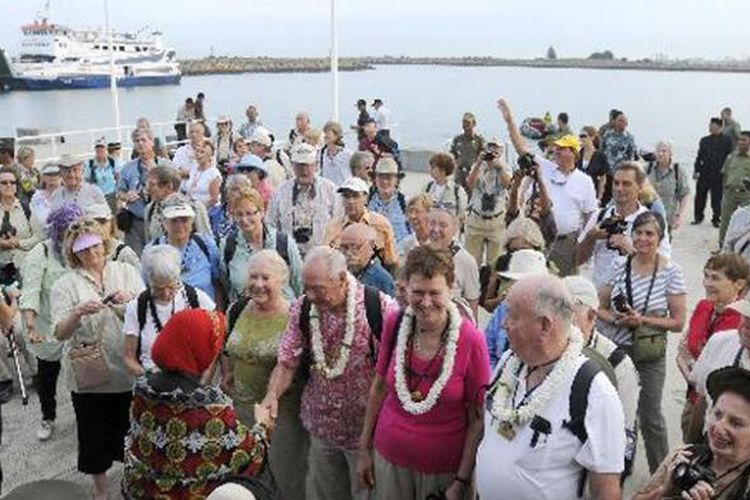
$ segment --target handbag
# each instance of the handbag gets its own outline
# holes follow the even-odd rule
[[[99,337],[95,342],[87,344],[83,343],[69,351],[68,356],[73,375],[79,390],[84,389],[91,389],[105,384],[110,381],[110,372],[102,344],[101,332]]]
[[[631,354],[632,358],[635,363],[648,363],[656,361],[660,359],[666,355],[667,333],[664,328],[653,325],[642,324],[642,325],[632,329],[632,350]],[[642,310],[640,315],[645,316],[648,309],[648,305],[654,285],[659,263],[659,255],[657,254],[656,259],[649,286]],[[628,257],[626,264],[626,287],[627,299],[632,309],[633,306],[632,281],[631,275],[632,267],[632,258]]]
[[[125,208],[121,208],[117,213],[116,218],[116,222],[117,228],[125,233],[129,232],[132,227],[134,215],[130,211]]]

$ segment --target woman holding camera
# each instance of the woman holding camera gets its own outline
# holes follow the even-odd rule
[[[31,222],[30,210],[27,205],[23,205],[17,196],[18,186],[18,179],[13,167],[1,167],[0,172],[0,269],[0,282],[4,285],[10,285],[19,278],[20,268],[28,251],[41,240],[38,229]]]
[[[750,493],[750,372],[740,367],[725,367],[712,372],[707,378],[707,390],[714,404],[707,415],[707,446],[694,446],[680,447],[664,460],[645,486],[634,496],[632,500],[655,500],[665,498],[714,499],[723,500],[746,499]]]
[[[505,216],[506,190],[510,187],[512,171],[502,157],[503,147],[499,140],[493,139],[487,142],[485,150],[477,157],[466,179],[467,186],[471,192],[471,197],[469,203],[469,212],[466,223],[465,248],[475,259],[480,267],[485,261],[491,265],[495,262],[500,254],[505,232]]]
[[[634,252],[618,265],[609,282],[600,291],[600,331],[617,344],[627,346],[639,373],[641,387],[638,404],[639,425],[643,432],[649,468],[652,473],[668,453],[667,432],[661,406],[662,395],[666,372],[665,356],[668,331],[680,332],[684,326],[686,311],[686,288],[681,267],[658,253],[659,244],[665,236],[665,224],[660,216],[651,212],[644,212],[637,216],[632,225],[632,236]]]

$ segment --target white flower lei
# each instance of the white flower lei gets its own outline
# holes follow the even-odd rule
[[[564,377],[568,376],[571,371],[577,363],[583,347],[583,335],[577,327],[571,327],[569,344],[557,363],[549,374],[533,393],[527,403],[519,408],[515,408],[514,395],[520,381],[520,377],[516,375],[522,367],[522,361],[512,353],[506,363],[493,395],[493,403],[490,411],[493,421],[497,421],[496,430],[500,433],[500,428],[503,424],[515,427],[524,424],[533,418],[547,403],[556,392]]]
[[[354,319],[356,303],[357,281],[351,276],[347,276],[348,282],[346,303],[345,328],[344,337],[340,345],[338,358],[332,367],[328,364],[325,353],[323,349],[320,322],[320,314],[315,305],[311,304],[310,315],[310,321],[311,343],[314,360],[315,362],[314,367],[318,370],[328,379],[335,379],[343,374],[347,365],[355,333]]]
[[[412,328],[414,313],[412,308],[408,307],[405,312],[398,333],[396,348],[395,381],[396,393],[403,408],[408,412],[415,415],[423,414],[431,410],[437,402],[453,371],[458,340],[461,316],[456,306],[451,302],[447,309],[448,315],[448,325],[446,349],[442,364],[442,369],[439,376],[432,385],[428,393],[424,399],[415,402],[407,386],[405,374],[405,360],[408,341],[412,333]]]

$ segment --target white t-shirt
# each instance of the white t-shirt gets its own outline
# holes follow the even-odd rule
[[[454,298],[470,301],[479,299],[481,292],[478,267],[475,259],[462,246],[455,254],[453,259],[455,271],[455,277],[453,289]]]
[[[741,368],[750,369],[750,357],[747,350],[742,347],[737,329],[717,332],[710,336],[691,372],[689,377],[699,394],[707,396],[706,382],[710,373],[720,368],[734,366],[737,361]]]
[[[585,422],[588,438],[583,445],[575,435],[563,426],[563,422],[569,419],[569,396],[577,369],[572,371],[562,383],[561,387],[538,415],[551,423],[551,432],[548,436],[540,435],[535,446],[531,446],[533,431],[528,423],[517,429],[517,434],[512,441],[499,434],[489,412],[485,412],[485,433],[477,455],[476,476],[479,495],[483,499],[573,500],[578,498],[578,485],[583,469],[596,473],[620,474],[624,466],[625,435],[623,411],[617,392],[602,371],[596,375],[590,388]],[[526,393],[524,368],[521,373],[520,384],[516,393],[515,403],[519,404]],[[510,352],[506,352],[498,365],[498,370],[505,364]],[[588,359],[582,354],[576,367],[580,367]]]
[[[207,169],[202,171],[197,168],[191,169],[190,176],[185,185],[185,190],[188,196],[195,200],[200,202],[207,206],[210,199],[209,188],[212,182],[217,179],[222,180],[221,172],[214,165]]]
[[[538,155],[535,158],[541,168],[542,180],[547,188],[552,204],[552,208],[558,235],[564,235],[580,231],[586,222],[585,216],[597,210],[598,204],[593,182],[589,176],[577,169],[566,175],[558,169],[558,165]]]
[[[597,240],[594,245],[593,254],[594,263],[593,282],[598,290],[612,280],[614,271],[626,260],[625,256],[620,255],[618,251],[614,250],[608,249],[606,245],[606,240]],[[578,238],[579,244],[583,241],[587,233],[593,229],[599,222],[600,211],[596,210],[589,218],[580,234]],[[635,212],[624,218],[627,225],[624,234],[630,237],[632,229],[632,225],[639,214],[650,211],[645,206],[639,205],[639,207]],[[664,237],[661,242],[658,250],[660,255],[669,258],[671,257],[671,246],[668,237]],[[617,213],[615,207],[612,206],[607,208],[601,219],[601,221]]]
[[[151,349],[157,337],[156,327],[149,306],[146,310],[146,318],[141,335],[141,343],[140,362],[144,369],[153,370],[155,365],[151,357]],[[154,302],[157,316],[163,327],[174,313],[190,308],[184,288],[175,294],[173,301],[164,305]],[[126,336],[138,337],[139,332],[139,324],[137,314],[137,306],[138,298],[137,296],[127,304],[124,318],[123,331]],[[195,288],[200,308],[211,311],[215,310],[215,303],[204,291]]]
[[[382,104],[378,109],[373,112],[373,119],[375,120],[378,130],[389,130],[391,127],[391,110]]]

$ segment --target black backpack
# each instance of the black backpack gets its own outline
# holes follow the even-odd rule
[[[226,271],[226,277],[227,283],[230,283],[229,277],[230,271],[229,265],[235,255],[237,246],[237,233],[235,229],[227,235],[223,256],[223,260]],[[286,262],[287,266],[290,266],[290,259],[288,251],[288,234],[277,230],[275,241],[275,250],[282,258]],[[265,242],[265,227],[263,238]]]
[[[190,240],[194,241],[197,245],[206,258],[206,259],[210,261],[210,254],[207,246],[205,242],[198,234],[194,232],[190,235]],[[158,237],[151,242],[152,245],[161,244],[162,237]]]
[[[90,183],[96,185],[98,181],[96,170],[94,163],[94,159],[90,159],[88,164],[89,168],[89,172],[90,174],[87,180]],[[114,172],[115,164],[115,160],[109,156],[107,159],[108,164],[108,168]]]
[[[140,359],[142,348],[142,341],[141,334],[146,322],[146,316],[147,310],[152,300],[150,288],[147,288],[137,296],[137,316],[139,328],[138,333],[138,338],[136,354],[138,359]],[[183,283],[188,304],[190,309],[196,309],[200,308],[197,292],[195,288],[185,283]],[[159,325],[154,325],[158,328]]]
[[[675,196],[676,198],[678,194],[679,182],[679,164],[674,162],[675,191]],[[649,162],[646,173],[647,176],[651,174],[652,171],[654,166],[654,162]]]

